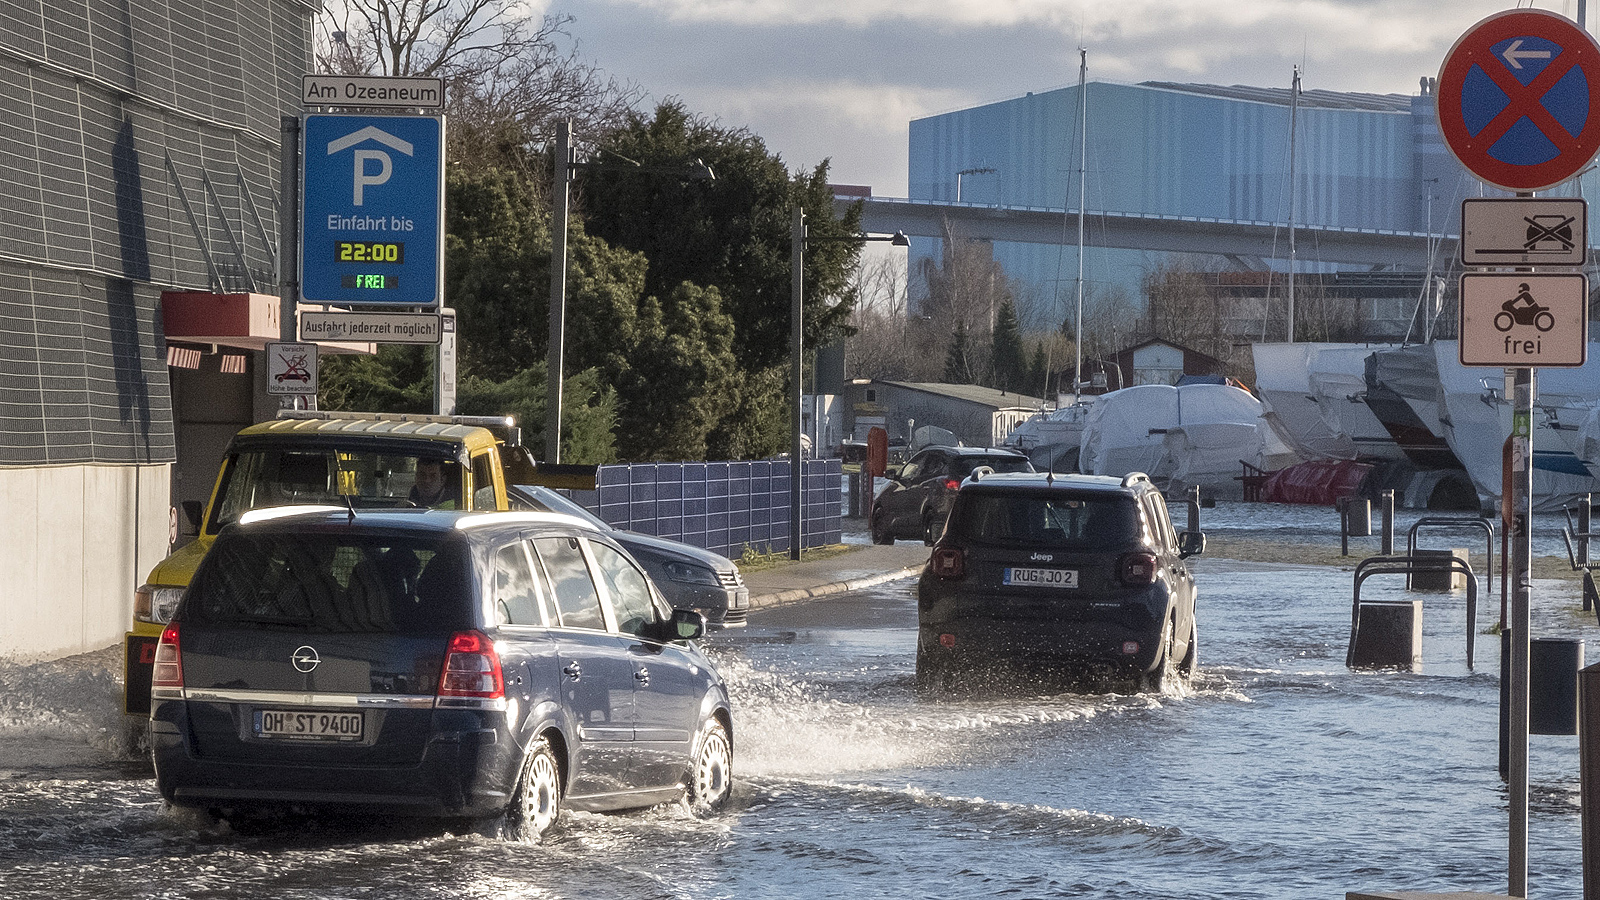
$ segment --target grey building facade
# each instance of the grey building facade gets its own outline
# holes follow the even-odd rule
[[[177,462],[185,442],[216,443],[206,430],[233,432],[236,418],[250,416],[258,343],[169,343],[162,322],[162,291],[253,292],[277,289],[281,116],[300,112],[300,77],[310,70],[312,16],[319,6],[302,0],[82,0],[72,3],[0,3],[0,189],[0,500],[3,505],[0,569],[9,575],[6,599],[0,602],[0,656],[49,656],[98,648],[117,641],[127,625],[133,589],[169,548]]]
[[[1476,181],[1450,154],[1438,130],[1431,79],[1419,78],[1417,94],[1362,94],[1304,89],[1295,108],[1287,74],[1281,88],[1160,83],[1127,84],[1090,81],[1081,92],[1077,85],[915,120],[909,126],[909,195],[912,200],[954,201],[959,188],[962,203],[1063,211],[1061,246],[996,243],[993,254],[1026,294],[1020,303],[1025,323],[1052,327],[1063,321],[1076,291],[1077,209],[1086,210],[1085,281],[1091,293],[1117,284],[1137,297],[1140,273],[1160,258],[1152,252],[1095,248],[1095,213],[1190,217],[1284,226],[1278,257],[1209,258],[1213,270],[1286,271],[1291,203],[1295,223],[1445,236],[1458,234],[1460,202],[1468,197],[1505,195]],[[1329,272],[1371,267],[1321,262],[1315,244],[1302,240],[1296,251],[1296,272]],[[913,274],[919,256],[940,257],[936,239],[913,239]],[[1456,246],[1442,240],[1434,265],[1448,276]],[[1580,183],[1589,194],[1600,185],[1600,173],[1589,172]],[[1295,119],[1293,185],[1290,179],[1290,113]],[[1087,152],[1079,154],[1078,121],[1086,121]],[[1580,185],[1575,181],[1548,194],[1573,195]]]

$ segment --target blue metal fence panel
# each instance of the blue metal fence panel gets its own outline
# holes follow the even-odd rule
[[[763,552],[779,553],[789,551],[790,472],[787,460],[769,461],[611,465],[599,467],[596,491],[573,491],[573,499],[616,527],[676,539],[737,559],[747,547]],[[803,547],[817,547],[841,542],[842,473],[839,460],[805,460],[802,489]]]

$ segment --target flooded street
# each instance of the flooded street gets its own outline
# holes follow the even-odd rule
[[[188,897],[246,895],[310,898],[660,898],[853,897],[1338,898],[1347,890],[1505,891],[1506,794],[1497,776],[1498,642],[1479,634],[1476,672],[1464,665],[1465,594],[1425,594],[1424,670],[1419,674],[1353,673],[1344,667],[1351,586],[1348,570],[1199,560],[1201,673],[1189,689],[1158,695],[1070,695],[928,703],[913,692],[914,583],[904,582],[753,614],[750,628],[709,642],[733,692],[737,786],[730,813],[701,822],[676,805],[618,817],[567,813],[555,838],[540,847],[446,834],[424,822],[295,819],[261,824],[241,833],[194,815],[162,811],[148,767],[115,752],[118,652],[0,670],[0,881],[9,897]],[[1529,888],[1533,897],[1570,897],[1581,893],[1577,738],[1533,736]],[[1535,611],[1541,633],[1573,628],[1578,595],[1561,584],[1536,582]],[[1498,614],[1499,593],[1480,600],[1480,627]],[[1400,593],[1375,580],[1362,596]],[[1578,636],[1600,634],[1590,618]]]

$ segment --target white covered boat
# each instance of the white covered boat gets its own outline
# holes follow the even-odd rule
[[[1306,459],[1400,459],[1404,455],[1387,430],[1364,402],[1366,392],[1365,367],[1368,356],[1394,345],[1347,343],[1263,343],[1253,345],[1257,387],[1266,410],[1265,418],[1281,440]]]
[[[1140,470],[1176,489],[1199,485],[1217,495],[1237,496],[1244,463],[1269,471],[1300,461],[1296,453],[1282,441],[1262,417],[1262,403],[1244,389],[1218,384],[1192,384],[1183,386],[1143,385],[1125,388],[1099,397],[1087,419],[1080,449],[1080,470],[1087,473],[1118,476]]]
[[[1028,455],[1034,467],[1040,471],[1079,472],[1079,455],[1083,431],[1096,397],[1082,396],[1062,405],[1058,409],[1039,413],[1020,424],[1004,439],[1003,446],[1020,451]]]
[[[1586,366],[1579,368],[1542,368],[1538,371],[1533,426],[1533,503],[1536,510],[1558,510],[1572,503],[1579,494],[1600,491],[1592,466],[1596,457],[1583,455],[1586,446],[1593,454],[1600,427],[1600,368],[1599,347],[1591,343]],[[1512,411],[1501,369],[1461,366],[1455,340],[1434,343],[1443,413],[1441,419],[1449,445],[1467,471],[1484,507],[1497,509],[1501,496],[1504,442],[1510,433]]]

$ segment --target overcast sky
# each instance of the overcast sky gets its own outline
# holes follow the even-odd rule
[[[1146,80],[1287,87],[1299,63],[1304,89],[1416,94],[1421,76],[1435,75],[1453,42],[1474,23],[1493,12],[1530,4],[1522,0],[940,0],[544,0],[547,13],[569,15],[582,57],[649,92],[649,103],[676,97],[694,112],[753,131],[794,170],[831,159],[831,182],[870,185],[877,196],[906,195],[908,123],[915,118],[1074,84],[1078,77],[1078,46],[1088,49],[1089,80],[1136,82]],[[1576,19],[1578,0],[1539,0],[1531,5]]]

